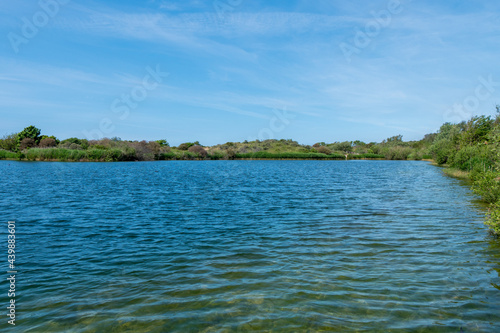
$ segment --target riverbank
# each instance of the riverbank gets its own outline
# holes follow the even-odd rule
[[[462,180],[467,181],[471,181],[470,176],[470,172],[465,171],[453,168],[448,167],[444,167],[443,170],[444,173],[448,176]]]

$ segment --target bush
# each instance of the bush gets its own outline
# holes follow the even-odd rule
[[[409,156],[412,152],[412,150],[410,147],[396,146],[391,146],[389,147],[385,147],[382,151],[386,158],[390,160],[407,160]]]
[[[177,155],[173,152],[168,152],[164,153],[161,153],[159,156],[159,160],[173,160],[177,159]]]
[[[486,215],[486,219],[485,223],[489,228],[490,233],[496,237],[500,237],[500,202],[496,202],[489,207],[488,212]]]
[[[320,146],[316,148],[316,150],[319,154],[320,153],[328,155],[332,154],[332,151],[328,148],[324,146]]]
[[[25,137],[20,142],[20,144],[19,149],[22,150],[28,149],[33,147],[36,146],[36,143],[34,139]]]
[[[484,171],[493,167],[494,163],[494,159],[490,154],[486,146],[480,146],[476,145],[474,146],[467,146],[461,149],[451,156],[448,160],[448,164],[453,167],[465,171],[471,171],[473,170]]]
[[[66,149],[82,149],[84,148],[80,145],[76,143],[64,140],[65,141],[60,142],[58,146],[59,148]]]
[[[188,142],[189,143],[183,143],[178,146],[177,149],[185,151],[187,150],[191,147],[195,145],[196,144],[192,143]]]
[[[444,139],[443,139],[434,143],[431,147],[431,152],[436,162],[437,163],[441,165],[447,163],[448,159],[452,156],[456,150],[451,141]]]
[[[89,160],[94,161],[100,161],[105,159],[106,154],[106,150],[100,149],[96,149],[92,148],[92,149],[87,150],[87,156]]]
[[[472,188],[473,192],[481,197],[485,201],[489,203],[493,203],[497,202],[500,198],[500,174],[492,171],[487,171],[485,172],[474,172],[471,174],[471,178],[473,181]]]
[[[52,138],[48,137],[43,139],[42,139],[39,144],[40,149],[41,148],[44,148],[55,147],[57,144],[56,140]]]
[[[109,162],[114,161],[122,161],[123,159],[124,154],[123,153],[120,149],[110,149],[112,150],[107,150],[105,155],[104,160]]]
[[[206,158],[208,153],[207,152],[204,148],[198,145],[196,145],[189,147],[187,151],[197,154],[202,158]]]
[[[59,145],[60,147],[65,148],[69,147],[71,144],[75,144],[81,147],[81,149],[88,149],[89,147],[89,141],[85,139],[72,138],[68,138],[60,142]]]
[[[408,157],[409,160],[422,160],[422,155],[419,151],[415,151],[411,153]]]
[[[4,150],[0,149],[0,159],[13,159],[17,158],[18,154],[14,152]]]
[[[0,149],[2,149],[12,151],[16,151],[17,149],[17,145],[18,141],[17,138],[17,134],[13,133],[13,134],[6,135],[1,139],[0,140]]]

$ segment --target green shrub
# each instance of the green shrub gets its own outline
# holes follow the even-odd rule
[[[197,155],[201,158],[204,159],[206,158],[208,153],[207,152],[204,148],[198,145],[194,145],[190,147],[189,146],[188,151]]]
[[[189,149],[191,147],[195,145],[195,143],[187,142],[185,143],[183,143],[178,146],[177,149],[182,150],[184,151]]]
[[[96,149],[92,148],[88,150],[87,151],[87,158],[92,161],[101,161],[105,159],[106,154],[106,150],[100,149]]]
[[[14,152],[4,150],[0,149],[0,159],[13,159],[17,158],[18,154]]]
[[[473,192],[478,195],[485,201],[489,203],[493,203],[497,202],[500,198],[500,174],[496,172],[490,171],[484,172],[475,172],[471,173],[471,178],[473,182],[472,187]]]
[[[416,151],[412,152],[408,157],[408,160],[422,160],[423,156],[420,151]]]
[[[448,160],[448,164],[453,167],[461,170],[468,171],[472,171],[474,170],[483,172],[492,168],[494,164],[493,158],[489,156],[491,153],[486,146],[474,145],[476,146],[467,146],[462,148],[455,153],[450,156]]]
[[[431,152],[436,162],[437,163],[441,165],[447,163],[448,159],[454,154],[455,150],[455,149],[452,142],[451,141],[446,139],[441,139],[443,140],[436,141],[431,147]]]
[[[322,145],[322,146],[317,147],[316,150],[319,154],[320,153],[328,155],[332,154],[332,150]]]
[[[53,138],[48,137],[41,139],[39,145],[40,148],[44,148],[53,147],[57,146],[57,143],[55,139]]]
[[[177,156],[174,152],[170,151],[172,152],[161,153],[159,156],[159,160],[175,160]]]
[[[211,154],[209,154],[207,155],[209,159],[214,160],[220,160],[224,158],[224,154],[223,154],[219,152],[215,152]]]
[[[4,135],[2,139],[0,139],[0,149],[2,149],[10,151],[17,151],[18,141],[16,132],[11,134],[7,135]]]
[[[87,156],[86,152],[81,150],[70,150],[69,153],[68,160],[73,161],[79,161],[86,158]]]
[[[111,150],[107,150],[105,155],[104,160],[109,162],[114,161],[122,161],[124,156],[123,152],[119,149],[109,149]]]
[[[485,223],[489,228],[490,233],[496,237],[500,237],[500,202],[496,202],[490,206],[487,214],[486,215],[486,219]]]

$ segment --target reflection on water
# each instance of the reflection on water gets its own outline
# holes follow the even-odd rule
[[[392,331],[459,332],[491,332],[500,330],[500,241],[489,238],[482,221],[482,211],[473,205],[468,189],[456,180],[442,176],[440,169],[423,162],[356,161],[226,161],[200,162],[90,163],[23,163],[1,161],[0,168],[3,178],[0,203],[5,220],[16,220],[18,234],[18,323],[14,330],[32,332],[199,332],[266,331],[287,332],[310,331]]]

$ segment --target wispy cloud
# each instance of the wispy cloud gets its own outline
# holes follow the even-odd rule
[[[158,63],[171,74],[161,88],[151,93],[140,112],[135,112],[134,121],[147,128],[147,122],[184,121],[176,112],[186,117],[224,123],[228,117],[238,122],[228,126],[242,133],[250,123],[255,124],[269,119],[271,109],[285,107],[301,117],[295,123],[299,135],[323,137],[332,132],[369,124],[381,129],[393,129],[414,135],[439,126],[442,121],[438,114],[471,93],[477,83],[477,77],[491,75],[500,82],[500,72],[495,66],[500,43],[499,4],[487,0],[470,3],[435,2],[427,0],[407,2],[403,12],[348,64],[339,48],[339,43],[348,41],[372,19],[371,12],[385,9],[388,1],[350,2],[334,0],[275,2],[245,2],[220,18],[210,1],[179,1],[149,0],[140,6],[130,3],[111,5],[102,2],[70,3],[18,57],[6,48],[0,51],[0,110],[17,105],[19,110],[39,107],[49,113],[51,108],[76,110],[98,123],[100,114],[108,112],[111,101],[142,81],[141,69]],[[14,7],[0,4],[0,31],[4,36],[10,31],[20,31],[23,17],[32,14],[37,5],[20,4]],[[477,111],[482,113],[495,102],[496,94]]]

